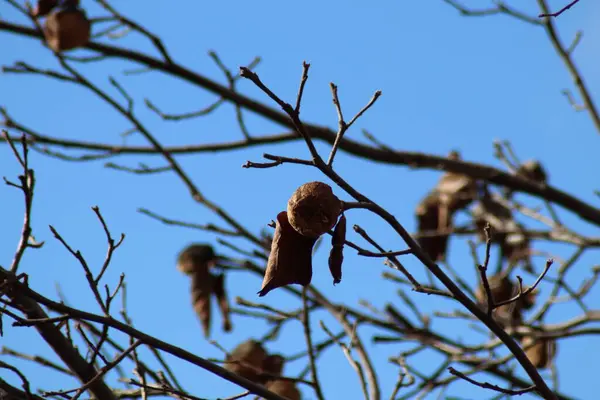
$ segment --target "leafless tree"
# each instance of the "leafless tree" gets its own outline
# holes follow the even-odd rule
[[[40,51],[51,53],[59,66],[53,70],[15,59],[3,66],[3,74],[35,75],[84,88],[130,124],[124,135],[138,135],[146,145],[118,145],[67,138],[33,129],[33,121],[15,119],[8,108],[2,108],[3,144],[11,149],[22,174],[5,178],[6,184],[22,192],[25,206],[23,227],[13,260],[0,266],[0,287],[3,329],[34,329],[56,355],[52,360],[28,353],[26,344],[21,349],[3,348],[0,368],[12,372],[21,382],[20,388],[0,376],[0,399],[78,398],[84,395],[99,399],[166,397],[197,400],[205,394],[188,392],[163,355],[167,354],[203,369],[241,387],[234,399],[255,395],[267,399],[298,398],[300,388],[305,397],[323,399],[326,382],[319,379],[320,357],[327,350],[342,351],[355,372],[364,396],[368,400],[422,398],[431,394],[442,395],[454,383],[462,380],[485,389],[498,398],[524,394],[550,399],[573,398],[556,387],[561,367],[553,358],[561,343],[575,337],[600,335],[600,310],[589,305],[600,269],[580,261],[585,253],[600,246],[600,240],[562,222],[561,213],[573,215],[593,226],[600,227],[600,208],[554,186],[543,166],[535,161],[521,162],[509,142],[495,142],[495,157],[503,163],[504,169],[467,161],[454,151],[448,157],[393,149],[366,131],[367,144],[349,137],[347,131],[374,106],[382,92],[376,92],[352,118],[342,107],[336,84],[330,87],[338,122],[336,129],[310,124],[300,112],[311,65],[298,66],[300,79],[296,99],[285,99],[269,86],[269,77],[255,73],[259,58],[233,72],[214,52],[209,54],[225,76],[225,84],[212,80],[173,59],[165,42],[129,15],[122,14],[116,1],[94,0],[103,13],[85,16],[74,2],[38,2],[35,8],[16,0],[4,0],[4,4],[28,19],[28,24],[0,19],[0,30],[5,42],[13,36],[40,41]],[[106,257],[99,271],[53,226],[50,232],[80,266],[97,303],[96,313],[41,294],[20,269],[24,253],[43,246],[34,239],[31,217],[35,202],[36,166],[29,156],[30,151],[77,164],[104,160],[104,167],[141,176],[169,172],[187,188],[192,199],[219,217],[223,225],[193,223],[142,208],[140,212],[160,223],[212,232],[217,242],[188,248],[179,255],[178,268],[192,277],[194,306],[208,333],[212,298],[216,298],[226,331],[233,329],[230,316],[246,315],[264,321],[265,332],[256,332],[236,349],[224,349],[222,360],[206,359],[136,328],[126,308],[126,277],[110,283],[103,278],[126,236],[116,237],[98,207],[92,207],[108,243]],[[180,156],[280,144],[294,142],[309,149],[309,159],[264,153],[265,160],[248,160],[244,168],[288,168],[290,163],[317,170],[334,186],[302,186],[287,206],[287,213],[273,210],[273,233],[244,225],[238,216],[244,209],[228,211],[206,196],[180,162]],[[138,95],[129,92],[107,69],[106,74],[117,96],[88,77],[89,71],[109,59],[128,64],[125,74],[158,72],[219,97],[214,103],[192,112],[168,113],[148,99],[144,107],[168,122],[208,117],[224,104],[232,104],[241,134],[240,140],[224,142],[215,136],[210,143],[166,146],[158,134],[150,130],[139,110]],[[356,188],[334,166],[338,151],[384,164],[445,171],[439,182],[416,207],[417,231],[411,234],[394,215]],[[355,251],[369,263],[386,263],[381,279],[396,283],[397,291],[382,310],[361,299],[360,304],[337,304],[311,283],[311,252],[320,239],[331,248],[330,267],[335,283],[342,279],[343,252]],[[579,36],[568,46],[557,36],[556,19],[578,2],[574,0],[555,12],[539,0],[539,15],[528,15],[505,3],[473,10],[454,0],[444,2],[469,18],[502,14],[543,30],[573,79],[575,93],[564,91],[573,107],[586,113],[600,134],[600,116],[590,90],[572,58]],[[286,291],[299,300],[296,309],[282,309],[265,299],[236,298],[232,307],[222,279],[264,280],[261,296],[274,289]],[[449,237],[468,237],[480,284],[474,288],[446,261]],[[353,224],[347,235],[346,226],[357,213],[372,213],[405,242],[407,248],[387,250],[368,228]],[[73,388],[38,388],[35,376],[24,376],[14,360],[25,359],[73,378]],[[270,355],[266,347],[290,321],[299,321],[303,329],[306,350]],[[567,260],[550,254],[542,266],[531,260],[538,243],[560,243],[573,249]],[[244,113],[252,113],[287,130],[283,133],[265,136],[248,132]],[[376,365],[370,349],[390,343],[404,344],[386,364]],[[556,305],[567,302],[577,305],[579,314],[550,324],[546,318]],[[131,32],[145,37],[154,48],[152,52],[120,46],[118,40]],[[436,327],[435,320],[447,319],[475,333],[467,341]],[[411,361],[424,352],[436,353],[440,362],[423,372]],[[395,388],[381,388],[378,371],[390,367],[399,371]],[[297,376],[282,376],[283,363],[303,359],[307,367]],[[403,265],[408,257],[416,258],[429,275],[424,281]],[[438,310],[429,316],[420,305],[423,297],[440,299]],[[239,84],[254,85],[262,93],[253,99],[236,90]],[[318,321],[319,312],[331,315],[339,325],[339,331]],[[119,164],[116,160],[125,155],[140,159],[138,167]],[[165,165],[150,167],[141,161],[152,156],[161,157]],[[307,216],[298,204],[307,199],[313,202]],[[88,50],[84,57],[66,51],[75,46]],[[317,150],[316,141],[330,145],[328,155]],[[582,280],[568,274],[575,268],[586,271]],[[468,216],[469,223],[460,225],[455,222],[457,214]],[[115,312],[114,300],[122,297],[122,310]],[[325,334],[326,340],[315,341],[315,330]],[[134,367],[131,375],[120,367],[128,363]],[[540,282],[548,283],[549,291],[539,291]],[[229,256],[214,251],[218,244]],[[530,195],[523,202],[517,193]]]

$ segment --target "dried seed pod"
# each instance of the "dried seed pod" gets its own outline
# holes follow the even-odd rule
[[[214,265],[219,257],[216,255],[212,246],[204,244],[192,244],[184,249],[178,256],[177,265],[178,270],[189,275],[198,274],[207,275],[210,267]]]
[[[523,338],[521,342],[527,356],[533,365],[537,368],[549,368],[556,354],[557,348],[555,340],[548,338],[541,338],[535,339],[529,336]]]
[[[266,357],[263,364],[263,371],[273,376],[281,376],[282,372],[283,372],[283,368],[285,361],[284,357],[279,354],[273,354]]]
[[[296,231],[304,236],[316,238],[332,229],[336,222],[342,210],[342,202],[334,195],[330,186],[321,182],[311,182],[303,185],[298,188],[291,197],[288,202],[287,211],[289,222]]]
[[[342,274],[343,250],[346,234],[346,218],[343,213],[334,230],[331,241],[332,245],[328,262],[334,285],[341,282]]]
[[[452,226],[442,224],[439,217],[439,208],[440,206],[439,199],[436,193],[430,193],[417,207],[416,211],[418,230],[418,234],[425,234],[422,236],[418,236],[417,240],[419,244],[432,260],[437,261],[441,261],[445,259],[446,255],[449,236],[448,234],[435,234],[431,236],[424,236],[440,231],[444,232],[449,230]]]
[[[45,22],[43,30],[46,41],[49,47],[58,52],[71,49],[85,45],[89,41],[91,25],[83,10],[74,6],[69,6],[56,9],[49,14]]]
[[[279,287],[291,284],[299,284],[305,286],[310,283],[312,276],[312,249],[317,238],[303,236],[293,229],[288,220],[287,214],[284,210],[277,215],[276,228],[261,290],[257,293],[262,297],[270,291]]]
[[[228,371],[235,373],[245,378],[258,383],[260,380],[260,374],[262,370],[262,367],[267,357],[267,353],[261,344],[255,340],[247,340],[236,347],[226,358],[224,366]]]
[[[38,0],[38,1],[35,8],[33,9],[32,16],[37,18],[38,17],[46,16],[52,9],[58,5],[58,0]]]
[[[545,170],[539,161],[535,160],[527,160],[517,169],[517,174],[527,179],[535,181],[539,183],[546,183],[548,179],[548,176]]]
[[[266,388],[272,392],[286,398],[290,400],[300,400],[301,396],[300,392],[293,381],[285,380],[273,380],[266,383]]]
[[[212,279],[213,285],[213,292],[217,299],[222,318],[222,328],[225,332],[229,332],[232,330],[232,326],[230,318],[230,309],[228,300],[224,284],[225,274],[221,274],[216,276]]]

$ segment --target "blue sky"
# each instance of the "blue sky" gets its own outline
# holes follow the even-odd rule
[[[441,0],[418,1],[242,2],[148,2],[131,0],[118,5],[118,9],[162,37],[175,60],[208,77],[225,82],[207,52],[213,49],[232,70],[260,55],[259,77],[278,95],[290,102],[295,98],[303,59],[312,64],[301,116],[307,121],[336,128],[336,112],[331,102],[329,82],[337,84],[346,117],[358,111],[378,89],[384,93],[377,103],[346,135],[361,141],[363,127],[394,148],[440,154],[459,148],[465,159],[500,166],[493,156],[492,140],[510,140],[522,159],[537,158],[547,166],[552,184],[595,205],[597,185],[580,172],[597,170],[597,134],[588,115],[572,110],[560,90],[576,88],[542,29],[504,16],[465,19]],[[169,217],[200,223],[221,223],[217,216],[193,202],[182,183],[172,174],[138,176],[103,168],[104,161],[74,164],[31,153],[31,163],[38,176],[32,223],[37,240],[47,242],[42,250],[28,250],[21,269],[29,274],[31,287],[53,298],[59,283],[71,305],[98,312],[79,265],[52,236],[47,225],[53,225],[73,247],[79,249],[97,272],[107,249],[103,231],[90,207],[98,205],[114,235],[127,234],[104,280],[113,288],[121,272],[126,273],[129,311],[137,328],[205,357],[221,357],[220,351],[204,340],[189,301],[187,278],[175,270],[175,256],[188,242],[217,242],[214,234],[162,225],[135,211],[140,206]],[[306,158],[308,151],[300,142],[227,152],[180,157],[181,164],[203,193],[256,233],[280,212],[296,187],[311,180],[325,180],[318,172],[307,167],[287,165],[265,170],[241,169],[246,160],[261,161],[263,152]],[[15,120],[47,135],[120,144],[128,123],[84,89],[32,76],[0,74],[1,103]],[[124,62],[114,60],[78,67],[90,79],[117,97],[117,91],[108,84],[107,74],[113,76],[135,97],[135,112],[163,144],[209,143],[241,139],[231,106],[224,106],[209,117],[174,123],[162,121],[143,105],[147,97],[166,112],[196,111],[216,99],[214,95],[158,73],[123,76]],[[352,185],[391,211],[411,232],[415,227],[413,212],[419,200],[439,178],[439,173],[377,164],[339,153],[335,167]],[[327,265],[327,246],[323,245],[314,259],[313,283],[335,302],[347,302],[357,308],[359,299],[367,298],[380,307],[391,301],[402,307],[395,293],[397,287],[379,278],[385,268],[378,260],[362,259],[347,250],[343,283],[333,288]],[[600,4],[584,0],[557,19],[563,41],[569,42],[579,28],[585,32],[574,57],[593,95],[600,91],[599,57],[600,43]],[[560,343],[557,361],[561,368],[560,390],[577,398],[591,398],[594,372],[580,367],[593,343],[588,338],[568,339]],[[0,186],[0,266],[10,265],[22,223],[22,195],[5,185]],[[321,377],[327,398],[360,399],[360,389],[341,351],[334,348],[323,355]],[[2,65],[23,61],[42,68],[57,67],[51,53],[37,41],[0,32]],[[201,398],[239,393],[239,389],[197,368],[172,360],[185,387]],[[213,321],[213,338],[228,349],[249,336],[262,335],[265,324],[236,316],[234,334],[220,334],[218,318]],[[361,224],[386,247],[400,249],[405,246],[382,222],[363,212],[348,212],[348,224]],[[7,327],[1,344],[47,356],[52,353],[33,331]],[[385,361],[404,347],[383,345],[372,348],[385,398],[389,396],[399,372]],[[17,363],[35,384],[46,388],[76,387],[74,382],[26,363]],[[269,350],[293,354],[304,346],[300,323],[292,322]],[[227,282],[230,293],[255,301],[260,279],[232,274]],[[451,247],[451,264],[474,284],[475,270],[464,242]],[[287,130],[246,112],[248,128],[255,136]],[[20,171],[7,146],[0,146],[0,175],[14,180]],[[468,399],[493,397],[493,393],[459,382],[448,393]],[[457,309],[456,305],[430,297],[412,294],[426,311]],[[263,300],[290,310],[298,306],[297,299],[276,290]],[[151,166],[165,165],[159,157],[124,157],[112,161],[131,166],[143,161]],[[273,104],[248,81],[239,81],[238,90],[266,104]],[[155,53],[147,42],[134,34],[116,43]],[[572,274],[575,283],[582,280],[596,253],[589,252]],[[454,321],[438,321],[435,325],[464,338],[473,337]],[[550,321],[566,321],[579,310],[566,304],[550,315]],[[584,234],[597,235],[596,230],[564,212],[564,219]],[[313,316],[316,339],[326,337],[315,322],[322,318],[335,333],[339,328],[325,313]],[[439,359],[429,353],[415,359],[415,366],[426,370]],[[3,2],[0,13],[8,21],[26,22]],[[571,248],[537,243],[539,248],[567,257]],[[406,263],[417,276],[424,277],[422,266],[411,260]],[[92,16],[99,13],[94,1],[82,1]],[[533,15],[538,13],[533,0],[520,9]],[[126,144],[146,144],[141,136],[129,136]],[[285,369],[291,375],[303,367],[296,362]],[[554,10],[566,1],[549,1]],[[368,343],[369,329],[358,332]],[[329,149],[320,143],[317,147],[325,156]],[[343,199],[349,199],[340,189],[333,189]],[[598,290],[589,299],[598,304]],[[304,389],[307,400],[315,396]]]

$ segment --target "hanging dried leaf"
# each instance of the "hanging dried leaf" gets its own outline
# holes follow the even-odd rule
[[[289,199],[287,207],[287,213],[290,224],[297,232],[305,236],[316,238],[321,235],[331,230],[335,224],[342,210],[342,202],[334,195],[330,186],[321,182],[310,182],[299,187]]]
[[[442,233],[450,231],[453,225],[452,219],[455,212],[465,208],[477,197],[477,188],[476,181],[465,175],[450,172],[446,172],[435,187],[422,201],[417,207],[416,214],[418,221],[418,233],[428,235],[418,237],[418,242],[425,252],[435,261],[443,261],[446,257],[449,235]],[[461,160],[458,152],[454,151],[449,154],[448,158],[452,160]]]
[[[423,236],[418,236],[417,240],[419,244],[432,260],[437,261],[441,261],[445,259],[446,255],[449,236],[448,234],[439,234],[435,232],[442,232],[447,231],[452,227],[449,225],[443,225],[439,218],[439,211],[440,203],[437,193],[430,193],[417,207],[416,211],[418,230],[418,234]]]
[[[557,348],[555,340],[548,338],[543,338],[535,339],[529,336],[523,338],[521,342],[527,356],[533,365],[537,368],[549,368],[556,354]]]
[[[450,172],[446,172],[441,178],[436,187],[439,194],[441,204],[444,205],[448,213],[447,217],[442,214],[440,218],[444,224],[449,217],[455,212],[468,206],[477,196],[477,188],[475,180],[465,175]],[[459,152],[454,151],[449,154],[448,158],[452,160],[461,160]]]
[[[184,249],[179,255],[177,259],[177,267],[179,271],[191,276],[191,290],[192,304],[196,313],[202,324],[203,332],[205,337],[209,337],[211,314],[211,293],[213,292],[214,278],[208,271],[216,262],[218,258],[213,249],[212,246],[204,244],[192,244]]]
[[[493,231],[492,241],[500,245],[501,254],[504,259],[508,260],[512,266],[523,260],[525,268],[532,271],[530,256],[530,243],[524,232],[523,227],[514,220],[511,210],[505,205],[500,196],[496,194],[490,195],[487,189],[484,189],[484,194],[478,203],[472,209],[473,218],[482,239],[485,240],[484,231],[485,226],[489,223]]]
[[[89,41],[91,24],[87,18],[84,11],[74,6],[70,5],[62,8],[57,8],[48,15],[43,28],[45,38],[48,46],[57,52],[68,50],[85,45]]]
[[[300,392],[293,381],[285,380],[274,380],[266,383],[266,388],[274,393],[286,398],[290,400],[300,400],[301,396]]]
[[[211,310],[212,275],[211,274],[204,275],[197,273],[192,276],[191,293],[192,299],[192,303],[195,311],[201,322],[204,335],[207,339],[210,336]]]
[[[228,371],[235,373],[254,382],[259,383],[262,367],[267,357],[267,353],[261,344],[254,340],[247,340],[236,347],[226,358],[224,366]]]
[[[279,287],[291,284],[299,284],[305,286],[310,283],[312,276],[312,251],[316,238],[303,236],[293,229],[288,220],[287,214],[284,210],[277,215],[276,228],[261,290],[257,293],[262,297],[272,290]]]
[[[58,0],[38,0],[38,1],[35,8],[33,9],[32,16],[37,18],[38,17],[46,16],[52,9],[58,5]]]
[[[333,278],[333,285],[337,284],[341,282],[342,274],[343,250],[346,234],[346,218],[343,213],[334,230],[331,241],[332,245],[328,262],[330,271]]]
[[[487,278],[493,298],[495,303],[503,302],[512,298],[518,293],[518,287],[504,274],[498,274]],[[521,314],[516,302],[512,302],[494,309],[493,315],[496,320],[501,326],[512,325],[521,320]],[[484,287],[481,283],[475,292],[475,296],[482,309],[487,310],[488,304],[487,295]]]
[[[232,329],[232,324],[230,318],[230,309],[224,282],[225,274],[220,274],[213,277],[212,281],[213,283],[213,293],[215,294],[221,314],[222,318],[222,329],[226,332],[230,332]]]

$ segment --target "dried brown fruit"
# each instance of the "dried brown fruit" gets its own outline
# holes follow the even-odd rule
[[[245,378],[258,383],[260,380],[260,376],[265,360],[267,357],[267,353],[261,344],[254,340],[247,340],[236,347],[226,358],[224,366],[228,371],[235,373]]]
[[[273,354],[266,357],[263,364],[263,371],[273,376],[281,376],[285,360],[281,355],[277,354]]]
[[[334,195],[330,186],[321,182],[310,182],[299,187],[289,199],[287,207],[287,213],[290,224],[297,232],[305,236],[316,238],[332,229],[336,222],[342,210],[342,202]]]
[[[59,9],[56,9],[49,14],[45,22],[43,30],[46,41],[49,47],[58,52],[71,49],[85,45],[89,41],[91,25],[84,12],[79,8],[71,6]]]
[[[224,282],[225,274],[219,274],[221,275],[214,276],[212,280],[213,284],[212,289],[217,299],[222,318],[222,327],[223,331],[228,332],[232,331],[232,324],[230,318],[230,309]]]
[[[418,232],[425,235],[418,237],[418,242],[425,252],[435,261],[443,261],[446,256],[449,235],[442,233],[450,231],[453,225],[452,220],[454,213],[468,206],[477,197],[477,188],[476,181],[465,175],[448,172],[441,177],[436,186],[421,202],[417,207],[416,212],[418,223]],[[448,158],[452,160],[461,160],[458,152],[454,151],[449,154]],[[437,230],[438,234],[434,234]]]
[[[276,228],[272,243],[266,270],[261,290],[257,293],[262,297],[272,290],[279,287],[291,284],[299,284],[305,286],[310,283],[312,276],[312,250],[317,238],[303,236],[293,229],[288,220],[287,214],[284,210],[277,215]]]
[[[37,4],[32,13],[32,16],[38,18],[36,17],[46,16],[52,9],[58,5],[58,0],[38,0]]]
[[[556,354],[557,348],[555,340],[548,338],[541,338],[535,339],[530,336],[527,336],[522,339],[521,343],[527,356],[533,365],[537,368],[549,368]]]
[[[517,174],[526,178],[527,179],[535,181],[539,183],[546,183],[548,178],[547,174],[545,170],[539,161],[535,160],[527,160],[517,169]]]
[[[334,230],[331,241],[332,245],[328,262],[334,285],[341,282],[342,274],[343,250],[346,234],[346,217],[342,213],[342,215]]]
[[[293,381],[285,380],[272,380],[266,384],[266,388],[274,393],[286,398],[290,400],[300,400],[301,396],[300,392]]]
[[[177,265],[178,270],[189,275],[198,274],[207,275],[209,268],[215,264],[219,257],[216,255],[212,246],[204,244],[192,244],[184,249],[178,256]]]

